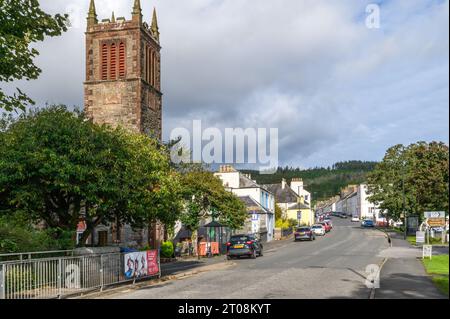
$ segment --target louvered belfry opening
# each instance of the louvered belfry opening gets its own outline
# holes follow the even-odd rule
[[[119,47],[119,77],[124,78],[126,75],[125,69],[126,71],[125,64],[125,44],[122,42],[120,42]]]
[[[108,78],[108,48],[107,44],[103,44],[102,47],[102,55],[101,67],[102,65],[101,76],[102,80],[107,80]]]
[[[115,80],[116,78],[116,66],[117,62],[116,55],[116,44],[114,43],[112,43],[110,47],[110,80]]]
[[[122,40],[121,42],[104,43],[101,48],[101,80],[115,80],[118,78],[126,78],[126,48],[125,44]]]

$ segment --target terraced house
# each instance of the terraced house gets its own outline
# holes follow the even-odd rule
[[[214,174],[221,179],[226,189],[238,196],[245,205],[249,214],[247,221],[242,229],[237,231],[246,234],[255,234],[263,241],[271,242],[274,237],[275,215],[274,217],[275,207],[275,198],[273,193],[265,187],[256,183],[256,181],[252,180],[250,175],[243,174],[230,165],[220,166],[219,172]]]

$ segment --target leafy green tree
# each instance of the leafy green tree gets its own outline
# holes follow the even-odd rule
[[[70,112],[63,106],[54,106],[43,110],[27,112],[23,114],[0,134],[0,215],[21,213],[35,223],[44,221],[48,227],[74,231],[80,218],[80,211],[84,216],[88,229],[84,234],[83,243],[97,225],[111,222],[128,223],[135,227],[142,227],[150,221],[158,220],[164,223],[174,223],[180,211],[180,185],[177,173],[171,170],[167,153],[157,141],[143,135],[131,133],[119,128],[113,130],[105,126],[100,127],[85,119],[83,114]]]
[[[435,142],[428,143],[424,142],[420,142],[407,146],[397,145],[388,149],[384,158],[368,176],[367,180],[370,194],[369,201],[378,204],[387,217],[398,221],[404,212],[408,215],[417,215],[421,217],[424,211],[431,210],[442,210],[448,212],[449,162],[448,146],[443,143]]]
[[[68,16],[57,14],[53,16],[48,14],[41,10],[38,0],[2,0],[0,3],[0,82],[9,82],[24,79],[28,80],[37,79],[42,70],[34,64],[33,59],[40,54],[32,45],[37,42],[43,41],[46,36],[52,37],[60,35],[67,30]],[[33,104],[33,101],[23,92],[17,87],[17,92],[11,96],[6,95],[0,88],[0,107],[8,111],[19,109],[24,109],[27,104]]]

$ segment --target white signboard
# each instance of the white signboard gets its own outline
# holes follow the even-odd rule
[[[445,212],[441,211],[436,211],[434,212],[425,212],[424,215],[425,218],[445,218]]]
[[[432,246],[430,245],[424,245],[423,248],[423,259],[427,258],[427,257],[431,259],[432,259]]]
[[[416,244],[423,243],[425,243],[425,232],[421,231],[417,231],[416,234]]]

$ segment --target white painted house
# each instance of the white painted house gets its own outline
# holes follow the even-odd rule
[[[272,193],[263,186],[258,184],[249,176],[238,171],[229,165],[220,166],[219,172],[215,173],[214,175],[220,178],[226,189],[239,197],[247,206],[249,210],[249,218],[246,227],[243,229],[251,229],[253,233],[257,234],[268,242],[273,241],[275,222],[275,201],[274,194]],[[257,204],[252,206],[249,198]],[[261,209],[253,209],[253,207],[260,206]]]
[[[353,216],[357,216],[361,219],[371,219],[377,222],[385,222],[385,219],[382,215],[378,205],[369,202],[368,186],[365,184],[361,184],[359,185],[351,185],[342,190],[340,199],[336,203],[336,211],[345,213]]]

